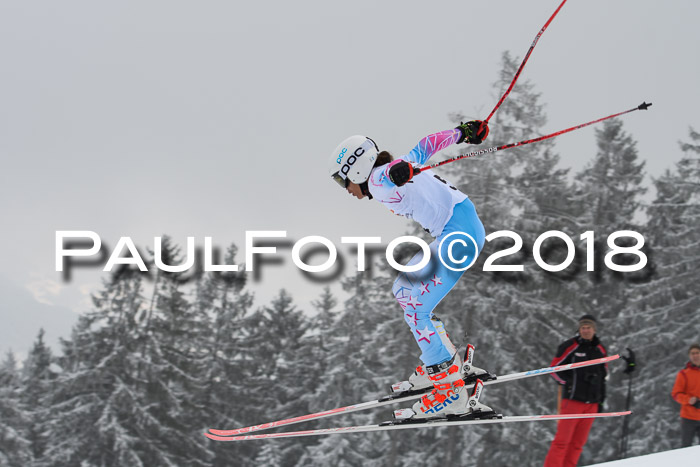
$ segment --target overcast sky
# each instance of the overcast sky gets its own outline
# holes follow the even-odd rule
[[[183,246],[187,236],[210,237],[222,248],[234,241],[242,248],[246,230],[286,230],[293,241],[307,235],[322,235],[337,243],[342,235],[380,236],[387,241],[406,232],[407,220],[390,215],[380,204],[357,200],[342,192],[326,175],[327,158],[338,143],[350,134],[367,134],[396,155],[406,153],[424,135],[450,127],[449,112],[484,118],[500,98],[492,89],[504,50],[521,58],[560,0],[328,2],[146,1],[97,2],[93,1],[1,1],[0,6],[0,129],[2,242],[0,327],[7,336],[10,307],[29,291],[41,303],[78,312],[87,309],[89,294],[98,288],[102,274],[96,269],[76,271],[69,284],[54,269],[54,234],[56,230],[93,230],[112,248],[121,236],[130,236],[140,248],[152,247],[153,237],[167,233]],[[700,67],[698,60],[700,4],[696,1],[569,0],[540,40],[521,77],[532,81],[546,106],[550,132],[634,107],[644,100],[654,102],[652,109],[623,117],[650,175],[656,176],[679,159],[678,140],[687,139],[689,125],[700,130],[698,114]],[[320,293],[321,285],[308,283],[291,265],[288,249],[284,266],[269,266],[253,288],[262,304],[285,286],[303,308]],[[563,166],[579,171],[595,151],[592,127],[556,139]],[[486,226],[491,231],[509,226]]]

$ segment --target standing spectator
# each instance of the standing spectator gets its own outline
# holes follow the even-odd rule
[[[552,374],[556,381],[560,384],[561,405],[560,414],[585,413],[597,413],[605,398],[605,379],[607,375],[607,365],[596,365]],[[587,440],[594,419],[559,420],[556,434],[544,463],[544,467],[575,467]],[[606,356],[607,352],[596,335],[596,320],[591,314],[580,317],[577,335],[559,345],[556,356],[550,365],[558,365],[601,358]]]
[[[700,439],[700,344],[695,343],[689,349],[689,361],[684,368],[677,375],[671,394],[674,400],[681,404],[681,409],[680,413],[681,421],[682,447],[687,447],[691,445],[696,434]]]

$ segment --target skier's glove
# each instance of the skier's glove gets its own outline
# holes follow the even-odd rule
[[[693,405],[693,407],[700,409],[700,399],[698,399]]]
[[[413,177],[414,173],[414,169],[412,165],[402,160],[393,162],[389,169],[389,177],[392,183],[398,186],[402,186],[408,182]]]
[[[462,132],[462,137],[457,142],[457,144],[464,142],[471,144],[481,144],[484,139],[489,135],[489,128],[487,123],[479,120],[474,120],[461,124],[455,128]]]

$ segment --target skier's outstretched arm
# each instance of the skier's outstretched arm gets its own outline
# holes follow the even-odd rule
[[[447,130],[429,135],[420,140],[418,144],[402,159],[410,163],[424,164],[436,153],[458,142],[462,137],[462,131],[457,128],[453,129]]]
[[[488,125],[484,122],[476,120],[461,124],[452,130],[447,130],[429,135],[420,140],[418,144],[406,155],[390,163],[385,170],[388,177],[394,185],[401,186],[408,182],[414,176],[414,169],[412,164],[424,164],[436,153],[444,149],[453,144],[458,144],[463,142],[473,144],[480,144],[487,136],[489,132]]]
[[[455,128],[451,130],[447,130],[427,136],[418,142],[414,148],[402,159],[408,162],[413,162],[419,164],[425,164],[436,152],[441,151],[452,144],[466,143],[473,144],[479,144],[486,139],[489,133],[489,128],[487,123],[480,120],[473,120],[466,123],[461,123]]]
[[[487,136],[489,132],[488,125],[484,122],[476,120],[463,123],[451,130],[447,130],[429,135],[420,140],[418,144],[414,147],[408,155],[401,159],[412,163],[425,164],[431,156],[440,151],[453,144],[458,144],[463,142],[471,144],[480,144]]]
[[[386,165],[383,172],[387,179],[394,185],[399,187],[404,185],[411,180],[414,175],[414,168],[413,164],[425,164],[432,155],[463,139],[463,132],[458,128],[443,131],[429,135],[420,140],[418,144],[407,154]]]

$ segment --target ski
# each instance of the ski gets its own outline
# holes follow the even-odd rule
[[[232,436],[280,427],[302,422],[355,412],[384,406],[390,404],[401,403],[420,398],[424,394],[433,389],[429,387],[418,391],[406,391],[389,395],[377,400],[360,403],[319,412],[242,428],[226,430],[212,429],[208,430],[215,436]],[[492,375],[483,382],[484,386],[569,370],[599,364],[604,364],[619,359],[619,354],[598,359],[556,366],[547,367],[523,372],[507,374],[502,376]],[[475,382],[465,377],[465,383],[468,389],[473,388]],[[482,375],[478,375],[480,379],[485,379]]]
[[[515,422],[594,418],[616,417],[630,415],[631,411],[618,412],[580,414],[513,416],[493,415],[497,418],[473,419],[462,420],[458,419],[434,421],[419,423],[405,423],[395,424],[391,422],[377,425],[355,426],[341,427],[313,430],[238,436],[234,437],[220,436],[209,433],[204,433],[207,438],[218,441],[242,441],[262,439],[272,439],[296,437],[325,435],[393,430],[464,425],[493,424]]]

